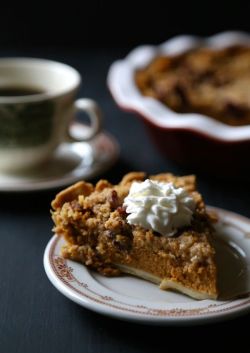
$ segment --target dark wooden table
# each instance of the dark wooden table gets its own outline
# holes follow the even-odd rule
[[[45,247],[52,234],[52,223],[50,217],[50,203],[57,191],[22,194],[0,194],[0,257],[1,261],[0,272],[0,352],[6,353],[63,352],[71,353],[84,352],[94,353],[103,352],[153,352],[162,347],[165,352],[185,351],[189,348],[201,352],[205,349],[198,342],[204,342],[204,347],[210,351],[218,351],[227,345],[241,352],[250,350],[245,345],[248,341],[247,333],[250,322],[249,315],[227,322],[197,327],[166,328],[144,326],[120,321],[105,317],[89,311],[68,300],[53,287],[45,275],[42,260]],[[169,171],[179,174],[184,174],[190,172],[161,157],[152,144],[145,132],[141,122],[131,114],[120,111],[113,101],[106,87],[106,75],[110,64],[116,59],[126,54],[127,50],[88,50],[82,49],[56,50],[52,48],[43,48],[39,49],[29,49],[0,51],[1,56],[28,56],[49,58],[65,62],[77,68],[84,77],[80,95],[97,99],[105,112],[105,128],[116,136],[121,146],[121,156],[116,165],[102,177],[117,182],[125,172],[132,170],[144,170],[150,173]],[[245,176],[243,180],[225,180],[198,174],[199,188],[208,204],[237,212],[250,217],[250,179]]]

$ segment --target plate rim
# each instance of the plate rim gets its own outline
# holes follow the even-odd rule
[[[47,244],[44,254],[43,260],[45,272],[51,282],[61,293],[74,302],[88,309],[103,315],[123,320],[152,325],[161,325],[168,326],[206,324],[206,323],[222,321],[239,316],[250,311],[250,297],[239,300],[234,307],[222,308],[220,310],[203,313],[190,314],[182,315],[185,309],[181,309],[178,314],[178,307],[174,309],[172,314],[159,316],[147,313],[138,312],[111,305],[107,302],[94,299],[85,293],[79,291],[77,294],[77,289],[69,286],[69,285],[63,278],[59,277],[53,268],[52,263],[52,258],[53,252],[60,238],[58,235],[54,235]],[[217,212],[223,216],[230,216],[250,225],[250,219],[234,212],[211,206],[207,206],[207,209]],[[219,306],[227,303],[231,303],[229,301],[216,305]],[[234,303],[236,300],[232,300]],[[210,304],[207,308],[211,306]],[[202,310],[198,308],[197,310]]]

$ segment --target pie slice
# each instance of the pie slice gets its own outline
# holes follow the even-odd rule
[[[106,276],[117,276],[124,272],[137,276],[160,285],[161,289],[178,291],[197,299],[217,299],[215,252],[213,245],[213,231],[212,222],[206,210],[202,197],[196,190],[195,176],[189,176],[177,177],[169,173],[150,176],[148,179],[161,185],[169,183],[179,190],[184,189],[186,194],[194,200],[194,208],[189,224],[177,228],[174,235],[166,236],[152,229],[128,222],[128,215],[124,200],[129,194],[131,187],[135,182],[142,183],[147,179],[144,172],[131,172],[123,177],[119,185],[113,185],[105,180],[100,180],[95,186],[83,181],[79,182],[60,192],[52,203],[52,215],[55,225],[54,230],[56,234],[65,238],[66,244],[62,249],[62,255],[66,258],[80,262]]]

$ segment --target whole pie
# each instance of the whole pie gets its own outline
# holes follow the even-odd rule
[[[52,215],[55,225],[54,230],[57,235],[63,236],[66,242],[62,249],[62,255],[66,258],[80,262],[106,276],[118,276],[125,272],[142,278],[160,285],[161,289],[178,291],[197,299],[217,298],[215,251],[213,245],[213,233],[212,220],[206,210],[202,197],[196,190],[196,183],[194,175],[179,177],[167,173],[147,177],[144,172],[131,172],[123,177],[119,184],[113,185],[106,180],[101,180],[95,185],[83,181],[79,182],[60,192],[52,203]],[[140,195],[136,190],[132,196],[130,190],[143,187]],[[154,191],[151,196],[145,188],[149,185]],[[165,196],[158,195],[160,189],[165,190]],[[138,207],[136,217],[132,212]],[[133,205],[128,206],[132,199]],[[176,204],[178,196],[180,201]],[[142,198],[145,202],[141,203]]]
[[[138,87],[143,95],[153,97],[160,101],[176,112],[183,113],[198,113],[209,116],[229,125],[245,125],[250,124],[250,47],[242,45],[235,45],[221,49],[214,49],[207,47],[198,47],[178,55],[158,55],[145,67],[138,70],[135,74],[135,80]]]

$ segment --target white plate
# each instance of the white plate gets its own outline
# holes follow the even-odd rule
[[[119,147],[114,137],[107,133],[103,132],[96,137],[91,143],[63,143],[55,152],[49,161],[45,164],[27,172],[12,174],[0,174],[0,192],[18,192],[42,190],[65,186],[75,182],[81,179],[87,180],[97,176],[105,171],[114,164],[118,157],[119,151]],[[78,130],[85,130],[78,123],[77,128],[80,137],[82,131]]]
[[[102,276],[80,264],[62,258],[60,254],[61,246],[65,243],[62,238],[54,236],[47,245],[44,256],[44,262],[45,270],[52,284],[65,296],[84,307],[102,314],[125,320],[129,320],[146,324],[169,325],[189,325],[224,320],[250,311],[250,295],[240,299],[230,300],[195,300],[183,295],[172,292],[162,291],[156,285],[134,277],[125,275],[120,277],[110,278]],[[250,220],[231,212],[215,208],[210,208],[218,214],[219,221],[216,227],[218,240],[217,249],[218,253],[219,281],[222,285],[221,290],[222,295],[232,295],[236,288],[243,290],[250,287]]]

